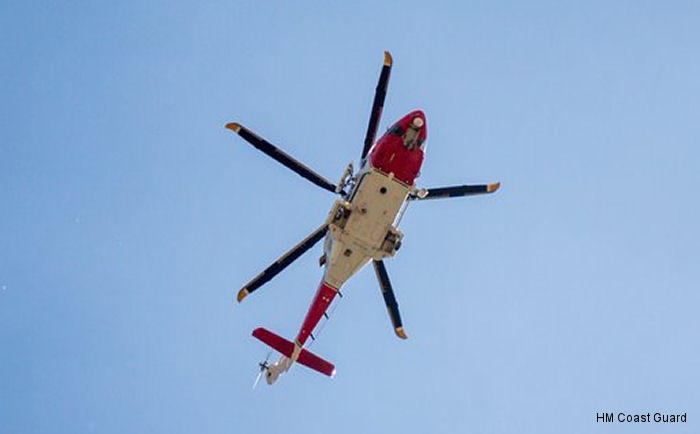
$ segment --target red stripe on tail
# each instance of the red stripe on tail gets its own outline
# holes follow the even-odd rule
[[[296,339],[299,344],[303,346],[322,316],[326,311],[337,293],[336,289],[328,285],[326,282],[322,281],[315,295]]]

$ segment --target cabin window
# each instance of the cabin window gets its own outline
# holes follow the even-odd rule
[[[398,125],[396,125],[389,130],[389,134],[390,134],[401,137],[405,134],[405,130]]]
[[[409,150],[413,150],[419,147],[419,142],[418,144],[419,136],[419,130],[414,128],[410,128],[407,132],[403,137],[404,147]]]

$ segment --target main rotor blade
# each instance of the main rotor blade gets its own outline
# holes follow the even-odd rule
[[[398,306],[386,269],[382,260],[374,260],[373,264],[380,286],[389,315],[396,334],[400,339],[406,339],[407,337],[403,328]]]
[[[284,255],[249,282],[238,292],[237,299],[239,303],[249,294],[253,292],[273,278],[312,247],[326,235],[329,226],[324,224],[311,234],[287,252]]]
[[[237,123],[229,123],[225,126],[236,133],[256,148],[313,183],[335,194],[336,186],[325,178],[291,156],[279,148],[273,145],[250,130]]]
[[[361,157],[361,160],[364,160],[375,139],[385,100],[393,60],[391,55],[388,51],[384,51],[384,62],[377,86],[376,87],[372,108]]]
[[[408,198],[410,200],[420,200],[444,198],[468,196],[491,193],[495,192],[500,187],[500,183],[492,183],[494,184],[482,185],[468,185],[445,187],[427,189],[423,191],[424,195],[419,191],[418,193],[411,193]]]

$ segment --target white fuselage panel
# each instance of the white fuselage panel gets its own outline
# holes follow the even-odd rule
[[[410,191],[409,187],[377,170],[371,168],[361,174],[357,184],[347,201],[337,201],[329,217],[329,235],[326,241],[325,252],[327,265],[324,280],[333,287],[338,288],[371,259],[380,259],[394,254],[402,235],[393,225]]]

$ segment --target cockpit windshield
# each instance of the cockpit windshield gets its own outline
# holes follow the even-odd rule
[[[405,134],[405,130],[400,126],[399,125],[395,125],[389,130],[389,134],[390,134],[401,137]]]
[[[424,138],[420,138],[420,126],[422,126],[422,119],[419,125],[415,125],[415,122],[409,125],[409,127],[407,130],[403,128],[399,125],[395,125],[389,129],[388,133],[397,137],[401,137],[403,142],[404,147],[409,150],[413,150],[418,148],[423,149]]]
[[[410,150],[414,150],[414,149],[418,148],[419,129],[415,128],[412,125],[406,132],[403,137],[404,147]]]

